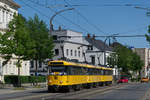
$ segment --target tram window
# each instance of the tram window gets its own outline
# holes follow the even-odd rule
[[[63,66],[52,66],[51,68],[51,72],[67,72],[67,67]]]
[[[82,71],[82,75],[87,75],[87,69],[82,67],[81,69]]]
[[[92,71],[91,70],[93,69],[89,68],[88,71],[89,75],[92,75]]]
[[[112,75],[112,70],[109,70],[109,75]]]
[[[104,70],[101,70],[101,75],[104,75]]]
[[[70,71],[71,73],[71,75],[75,75],[75,71],[74,67],[71,67]]]
[[[103,75],[106,75],[106,70],[103,70],[104,74],[103,72]]]
[[[100,70],[96,69],[96,75],[99,75],[99,71]]]
[[[98,75],[98,73],[97,69],[94,69],[94,75]]]
[[[100,69],[97,69],[97,75],[100,75]]]
[[[81,67],[71,67],[71,75],[81,75],[82,73]]]
[[[70,66],[68,66],[67,69],[67,75],[71,75],[72,74],[71,71],[72,67]]]

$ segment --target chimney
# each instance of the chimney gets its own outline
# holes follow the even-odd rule
[[[89,34],[88,32],[87,37],[90,38],[90,33]]]

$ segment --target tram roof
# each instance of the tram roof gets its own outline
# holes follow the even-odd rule
[[[82,67],[93,68],[107,70],[112,70],[112,68],[104,68],[106,67],[97,66],[86,64],[77,63],[71,62],[60,60],[53,60],[55,61],[50,61],[49,60],[48,65],[65,65],[78,66]]]

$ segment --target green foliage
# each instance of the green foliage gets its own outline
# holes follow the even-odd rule
[[[118,45],[116,45],[114,49],[115,53],[116,51],[117,59],[118,59],[117,62],[117,66],[120,68],[122,68],[122,71],[127,74],[129,74],[129,71],[138,71],[142,69],[143,63],[143,62],[140,58],[140,56],[139,56],[130,49],[125,46],[124,46],[120,44]]]
[[[53,55],[53,54],[52,50],[54,46],[53,43],[52,37],[50,36],[49,31],[46,25],[43,21],[39,19],[37,15],[35,15],[34,19],[30,18],[28,22],[28,27],[31,39],[34,41],[35,45],[35,47],[33,48],[35,52],[30,55],[31,59],[35,60],[42,61],[48,58],[51,59]]]
[[[8,29],[5,34],[0,34],[0,53],[6,56],[3,57],[7,60],[5,61],[9,61],[10,57],[11,59],[13,54],[17,56],[18,56],[19,60],[27,60],[29,59],[29,55],[33,53],[34,52],[32,48],[34,47],[34,44],[30,37],[28,28],[27,27],[26,23],[27,23],[25,19],[22,15],[14,15],[14,19],[11,21],[10,22],[8,26]]]
[[[110,55],[107,59],[107,61],[110,67],[114,68],[117,64],[117,55],[114,53],[110,54]]]
[[[41,20],[39,20],[38,16],[35,16],[34,19],[30,18],[29,20],[26,20],[23,16],[19,14],[20,15],[14,15],[14,19],[11,21],[10,22],[8,26],[8,30],[3,35],[1,32],[0,37],[0,54],[2,54],[5,61],[3,64],[4,66],[12,57],[13,59],[13,55],[15,55],[17,59],[18,60],[16,65],[18,68],[18,86],[19,84],[19,78],[21,63],[22,60],[29,60],[42,61],[48,58],[49,59],[51,59],[53,55],[52,48],[53,50],[53,42],[52,38],[49,34],[49,31],[45,23]],[[23,82],[25,81],[20,80]],[[22,79],[25,80],[27,79]]]
[[[32,76],[21,76],[19,77],[22,84],[23,83],[35,83],[36,81],[36,79],[37,77],[37,81],[40,82],[46,82],[46,76],[36,76],[38,77]],[[17,84],[18,80],[18,76],[14,75],[7,75],[3,77],[5,78],[4,79],[6,84]]]

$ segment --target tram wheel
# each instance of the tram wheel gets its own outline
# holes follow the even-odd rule
[[[48,92],[53,93],[51,92],[55,92],[55,90],[52,86],[48,86]]]
[[[73,89],[76,91],[79,91],[81,89],[81,85],[74,85]]]

